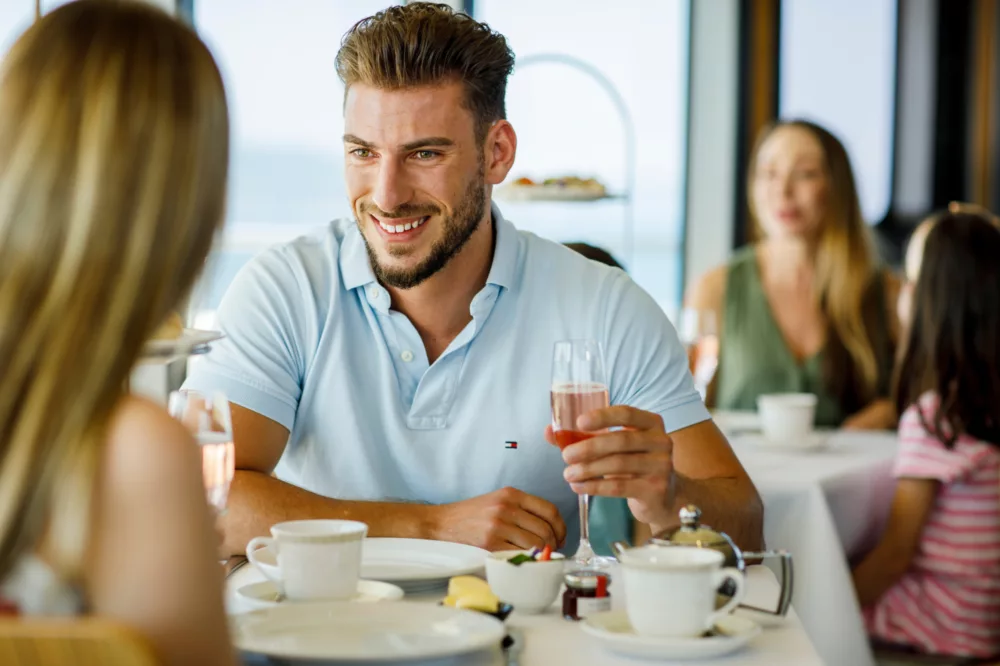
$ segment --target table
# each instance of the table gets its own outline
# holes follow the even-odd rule
[[[787,549],[794,555],[795,579],[793,605],[819,654],[830,665],[871,666],[874,662],[851,581],[848,560],[864,553],[873,545],[882,531],[894,488],[891,471],[897,445],[894,432],[831,432],[825,450],[809,453],[789,453],[765,449],[750,416],[717,413],[716,420],[727,436],[762,497],[765,511],[765,539],[769,549]]]
[[[516,610],[507,621],[508,627],[518,631],[523,638],[524,648],[517,656],[517,666],[640,666],[644,663],[708,666],[819,666],[824,664],[810,642],[793,609],[785,619],[745,610],[736,611],[762,625],[764,631],[744,649],[721,659],[676,662],[651,662],[621,657],[605,650],[574,623],[562,619],[558,601],[549,611],[540,615],[519,615]],[[748,568],[747,603],[764,604],[777,597],[779,589],[775,575],[766,567],[757,566]],[[241,611],[233,593],[238,586],[263,579],[259,574],[248,565],[227,580],[226,600],[230,612]],[[507,663],[500,654],[476,654],[457,659],[420,663],[437,666],[493,666]],[[443,592],[435,595],[407,597],[400,603],[435,604],[444,596]],[[623,595],[616,589],[617,571],[612,571],[611,593],[614,607],[623,607]],[[248,657],[245,663],[249,666],[275,666],[280,662],[258,657]]]

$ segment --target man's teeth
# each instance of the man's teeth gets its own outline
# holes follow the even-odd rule
[[[427,218],[423,217],[415,222],[411,223],[392,225],[379,220],[378,223],[387,233],[401,233],[418,227],[425,222]]]

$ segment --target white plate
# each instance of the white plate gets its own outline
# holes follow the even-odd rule
[[[755,436],[752,438],[755,445],[763,449],[792,453],[799,453],[814,452],[825,448],[829,437],[831,433],[827,431],[823,431],[817,430],[812,433],[801,440],[797,440],[793,442],[778,442],[770,440],[762,435]]]
[[[184,329],[179,337],[175,339],[164,339],[147,341],[142,352],[141,360],[149,360],[164,359],[197,353],[209,343],[224,337],[222,332],[193,329]]]
[[[362,604],[347,602],[318,603],[281,605],[230,617],[230,629],[234,643],[239,650],[280,658],[295,659],[319,659],[336,662],[398,662],[402,660],[434,659],[499,648],[505,633],[503,622],[482,613],[439,606],[417,605],[404,603]]]
[[[393,538],[373,538],[363,541],[361,573],[362,578],[382,581],[412,586],[429,587],[447,583],[452,576],[483,573],[488,552],[472,546],[441,541]]]
[[[398,585],[407,593],[428,592],[446,586],[451,577],[469,574],[484,574],[488,552],[472,546],[440,541],[394,538],[368,538],[363,541],[362,550],[361,578],[386,582]],[[264,563],[277,566],[275,554],[266,546],[256,551],[256,557]]]
[[[244,609],[252,610],[296,603],[317,603],[315,602],[298,602],[283,600],[279,600],[279,588],[269,580],[245,585],[235,591],[236,597]],[[349,601],[366,603],[381,601],[398,600],[404,598],[404,591],[397,586],[387,583],[377,581],[359,580],[356,595]]]
[[[597,613],[586,618],[581,624],[582,629],[595,638],[607,649],[624,656],[660,659],[687,659],[717,657],[728,654],[742,647],[761,632],[760,626],[746,618],[730,615],[719,620],[716,624],[716,634],[708,637],[686,638],[664,638],[638,635],[633,630],[624,610]]]

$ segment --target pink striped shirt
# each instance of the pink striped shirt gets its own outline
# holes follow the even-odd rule
[[[885,641],[913,645],[926,652],[955,655],[990,656],[1000,653],[1000,448],[964,435],[959,438],[951,450],[924,428],[915,405],[904,413],[899,423],[899,446],[894,471],[895,478],[937,479],[941,485],[909,570],[902,579],[864,613],[869,634]],[[934,394],[926,394],[918,401],[926,422],[931,425],[938,400]]]

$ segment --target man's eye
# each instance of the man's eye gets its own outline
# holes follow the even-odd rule
[[[366,159],[372,156],[372,152],[368,149],[362,148],[358,148],[351,151],[351,154],[357,157],[362,159]]]

